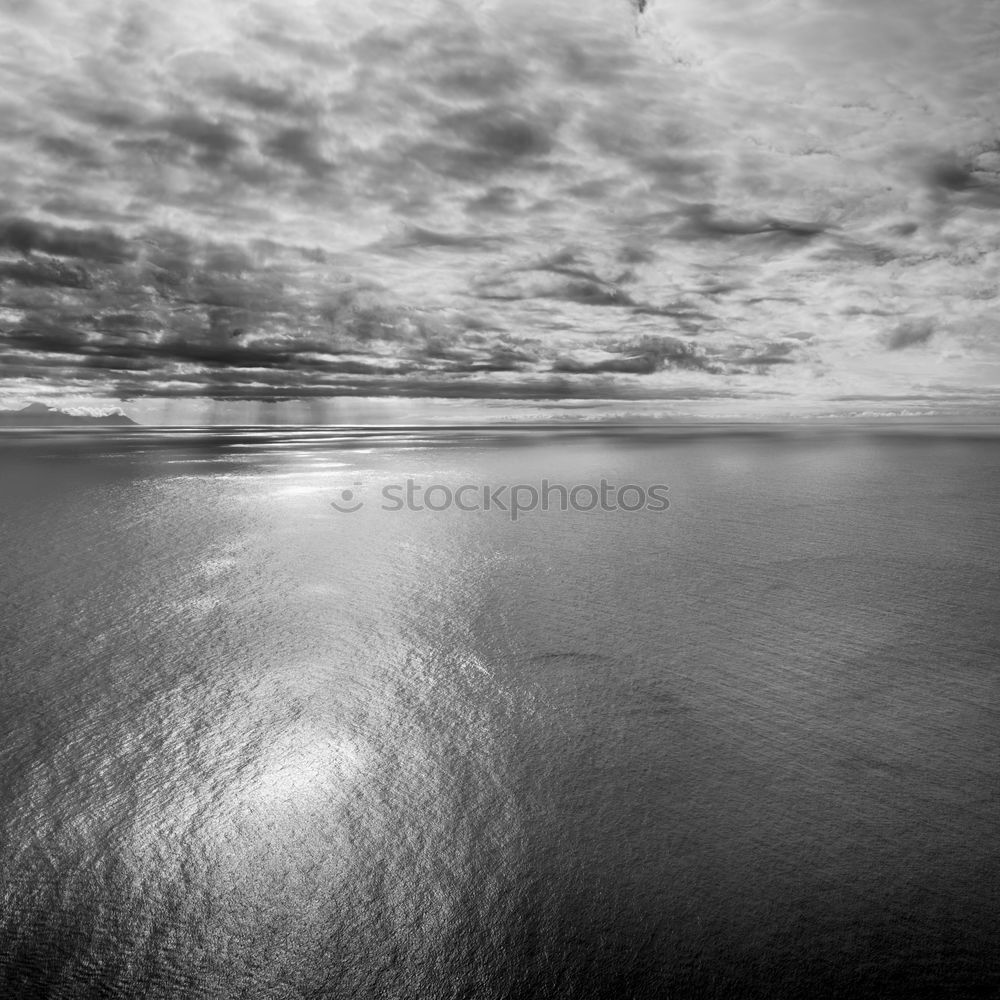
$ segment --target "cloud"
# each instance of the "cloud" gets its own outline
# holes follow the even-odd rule
[[[553,150],[558,121],[546,120],[521,110],[502,105],[485,105],[474,109],[453,111],[432,123],[432,133],[403,149],[403,155],[433,173],[459,181],[488,182],[493,177],[512,170],[537,171],[548,168],[547,155]]]
[[[440,232],[419,226],[408,226],[401,236],[384,238],[372,246],[373,249],[396,251],[422,247],[429,248],[451,248],[459,250],[472,250],[487,249],[501,243],[502,239],[496,236],[461,233],[450,233]]]
[[[127,242],[116,234],[106,229],[75,229],[47,224],[27,218],[0,218],[0,246],[26,256],[36,252],[59,257],[73,257],[96,261],[111,262],[125,258],[129,251]]]
[[[86,288],[91,286],[91,279],[86,270],[79,266],[68,265],[60,261],[44,260],[18,260],[0,263],[0,281],[8,279],[21,286],[53,286],[71,288]]]
[[[752,218],[744,220],[721,217],[717,214],[717,207],[710,204],[700,203],[686,206],[677,210],[676,214],[680,220],[670,232],[671,237],[677,239],[721,238],[768,234],[796,239],[811,239],[823,233],[825,228],[822,224],[813,222],[795,222],[766,217]]]
[[[890,350],[899,350],[913,346],[925,344],[931,339],[935,332],[934,324],[929,320],[911,320],[901,323],[885,336],[886,347]]]
[[[244,145],[244,141],[235,131],[232,126],[224,122],[212,121],[195,114],[184,114],[168,118],[159,123],[159,127],[166,135],[180,141],[178,145],[187,147],[192,150],[199,165],[210,168],[217,166],[230,157]]]
[[[272,156],[297,166],[310,176],[321,178],[334,169],[334,165],[324,157],[320,150],[318,136],[311,130],[304,127],[293,126],[281,130],[265,142],[264,147],[265,152]]]
[[[231,74],[212,80],[207,86],[225,100],[248,106],[256,112],[267,113],[291,113],[301,106],[292,89],[280,86],[269,86],[241,75]]]
[[[991,334],[999,259],[1000,153],[994,120],[1000,23],[991,7],[970,0],[914,2],[677,0],[673,3],[387,0],[380,4],[176,0],[165,6],[105,0],[14,5],[7,17],[11,41],[0,62],[4,100],[0,218],[0,363],[51,385],[85,383],[114,392],[264,397],[363,392],[517,397],[524,393],[668,398],[674,391],[817,396],[963,384],[994,370],[1000,347]]]
[[[605,358],[593,361],[585,361],[570,357],[558,359],[552,367],[552,371],[566,373],[610,373],[648,375],[656,371],[659,366],[654,358],[646,354],[637,354],[628,356]]]

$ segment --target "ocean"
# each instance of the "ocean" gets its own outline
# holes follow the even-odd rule
[[[608,427],[7,431],[0,441],[0,996],[15,998],[601,998],[1000,997],[1000,436],[977,428],[711,427],[645,429]],[[530,503],[546,483],[552,504]],[[605,483],[613,501],[590,505]],[[512,485],[527,507],[511,511]]]

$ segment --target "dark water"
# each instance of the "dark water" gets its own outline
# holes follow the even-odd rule
[[[954,997],[1000,997],[1000,697],[1000,439],[954,434],[490,435],[469,430],[447,434],[128,435],[7,435],[0,445],[0,996],[45,998]],[[669,483],[667,512],[542,512],[382,511],[380,488],[410,478],[423,483]],[[329,506],[347,487],[366,504],[352,515]]]

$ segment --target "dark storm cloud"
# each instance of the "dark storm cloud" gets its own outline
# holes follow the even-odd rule
[[[705,350],[692,343],[674,337],[662,335],[646,335],[621,344],[620,349],[636,352],[654,361],[658,369],[667,366],[675,368],[701,370],[717,373],[722,370],[713,360],[706,355]]]
[[[931,218],[932,225],[938,226],[951,215],[957,215],[967,209],[1000,210],[1000,148],[992,147],[977,155],[963,158],[954,154],[938,156],[925,163],[919,173],[919,177],[929,192],[938,210]]]
[[[611,280],[600,277],[593,268],[589,267],[585,258],[572,250],[564,249],[553,254],[537,263],[517,269],[526,272],[546,272],[578,280],[591,285],[598,285],[614,290],[616,286],[622,282],[623,276]]]
[[[47,352],[71,355],[96,353],[100,347],[91,340],[93,316],[83,313],[75,314],[66,310],[61,313],[54,311],[48,315],[30,314],[13,326],[0,331],[0,348],[15,348],[37,354]]]
[[[77,168],[87,170],[101,167],[105,162],[104,157],[93,146],[88,143],[58,135],[40,136],[37,142],[40,151],[43,155],[55,157],[65,161]]]
[[[110,376],[115,379],[132,372],[125,366],[120,365],[104,366],[92,366],[77,358],[67,358],[54,354],[31,359],[0,354],[0,380],[14,381],[27,378],[48,381],[56,378],[60,385],[71,387],[77,382],[106,384]],[[141,380],[135,384],[142,384]]]
[[[112,91],[102,84],[95,85],[96,81],[87,79],[82,87],[79,80],[63,85],[49,84],[51,100],[66,119],[115,134],[129,133],[142,128],[148,118],[148,111],[131,94]]]
[[[769,235],[801,240],[810,240],[824,233],[827,227],[821,223],[789,221],[768,217],[756,218],[742,221],[720,215],[716,206],[708,203],[697,203],[680,208],[673,215],[677,221],[668,234],[675,239],[713,239],[759,235]],[[672,222],[671,213],[667,213],[660,217]]]
[[[631,243],[624,246],[619,253],[619,257],[624,263],[631,264],[639,264],[650,263],[656,259],[656,254],[650,247],[644,246],[635,243]]]
[[[107,229],[75,229],[51,225],[21,217],[0,219],[0,248],[10,249],[26,256],[37,252],[59,257],[73,257],[100,262],[117,262],[125,259],[131,254],[127,240]]]
[[[146,330],[154,330],[162,328],[160,321],[155,317],[147,313],[133,312],[113,312],[103,314],[100,319],[101,326],[106,331],[112,334],[119,331],[128,332]]]
[[[417,144],[409,153],[429,169],[459,178],[471,179],[516,167],[539,166],[552,147],[558,122],[536,118],[528,112],[501,104],[491,104],[474,109],[455,112],[446,115],[438,121],[433,139]]]
[[[254,262],[249,252],[241,246],[229,244],[230,245],[210,245],[205,250],[203,266],[206,270],[228,275],[239,275],[254,269]]]
[[[196,322],[192,332],[174,329],[152,333],[147,317],[129,314],[107,317],[65,315],[59,316],[31,316],[0,336],[0,346],[33,353],[51,352],[63,355],[98,356],[109,364],[128,362],[130,367],[140,366],[164,376],[172,371],[173,365],[192,363],[203,367],[194,377],[211,380],[217,377],[216,369],[270,371],[278,379],[288,379],[289,373],[386,374],[412,370],[415,366],[394,358],[354,357],[335,357],[330,352],[331,345],[320,341],[262,340],[244,344],[231,337],[211,337],[200,322]]]
[[[538,355],[516,346],[501,342],[493,345],[478,345],[467,347],[450,346],[446,344],[429,342],[424,349],[412,350],[411,355],[420,363],[413,369],[432,374],[435,370],[451,374],[470,374],[494,372],[523,372],[536,368],[538,361]]]
[[[612,285],[601,282],[581,279],[554,278],[543,273],[521,275],[509,273],[479,282],[476,287],[476,293],[482,300],[513,301],[536,299],[546,299],[596,307],[625,307],[635,305],[628,293]]]
[[[212,81],[211,88],[218,94],[231,101],[246,105],[258,112],[291,112],[299,109],[302,103],[292,88],[268,86],[242,76],[230,76],[223,79]]]
[[[633,316],[656,316],[674,319],[678,325],[692,332],[696,332],[702,324],[709,321],[713,318],[709,313],[683,302],[679,302],[668,305],[660,305],[644,304],[635,306],[632,311]]]
[[[244,141],[229,123],[209,120],[196,114],[186,114],[168,118],[159,123],[159,127],[169,136],[176,138],[193,150],[199,162],[205,166],[212,167],[220,164],[231,156],[244,145]]]
[[[891,331],[884,339],[886,347],[891,351],[899,350],[927,343],[935,333],[934,323],[928,319],[916,319],[902,322]]]
[[[637,355],[606,359],[590,362],[582,361],[572,358],[562,358],[556,361],[552,367],[552,371],[563,373],[608,373],[650,375],[658,369],[657,361],[648,355]]]
[[[394,357],[364,356],[365,343],[424,337],[423,330],[396,307],[380,302],[377,293],[350,288],[337,308],[325,315],[285,287],[286,280],[297,280],[294,259],[302,259],[301,248],[285,248],[259,241],[252,247],[201,242],[163,229],[141,235],[127,249],[119,247],[118,262],[91,266],[92,272],[29,248],[65,249],[66,235],[16,221],[4,229],[8,242],[21,251],[14,260],[0,261],[0,274],[7,288],[6,305],[21,310],[21,320],[0,328],[0,349],[36,355],[47,350],[87,366],[155,371],[164,379],[179,365],[194,365],[208,381],[216,378],[219,367],[242,371],[271,370],[290,383],[303,371],[356,375],[387,374],[413,370],[414,364]],[[77,294],[77,308],[66,308],[62,288]],[[75,249],[91,246],[77,234]],[[354,342],[356,357],[346,358]]]
[[[0,263],[0,282],[9,279],[21,285],[44,287],[48,286],[70,288],[91,288],[91,278],[87,271],[79,265],[68,265],[60,261],[35,258]]]
[[[571,280],[555,285],[552,289],[542,293],[539,297],[550,298],[592,306],[629,306],[634,304],[630,296],[623,290],[601,283],[579,279],[581,280]]]
[[[325,158],[320,150],[318,137],[314,131],[305,127],[295,126],[283,129],[266,141],[263,146],[264,151],[269,155],[296,166],[313,178],[322,178],[334,169],[334,164]]]
[[[156,392],[180,378],[234,398],[262,382],[271,387],[267,394],[296,394],[288,388],[323,383],[323,392],[361,394],[368,390],[416,395],[422,383],[425,393],[471,398],[488,395],[489,382],[465,383],[463,379],[517,374],[537,378],[547,369],[557,375],[587,377],[564,384],[566,393],[582,396],[595,389],[594,377],[644,376],[669,367],[712,370],[694,350],[674,339],[645,339],[612,345],[610,356],[598,361],[577,358],[563,347],[511,342],[489,322],[456,316],[447,320],[391,302],[380,288],[349,284],[318,308],[299,301],[283,287],[283,269],[274,270],[274,255],[299,255],[299,250],[260,243],[257,252],[235,244],[202,243],[162,229],[143,234],[118,265],[106,265],[97,278],[131,293],[118,295],[114,309],[101,306],[101,288],[74,288],[84,297],[78,309],[68,311],[53,300],[28,301],[22,322],[0,333],[0,348],[19,369],[43,367],[40,355],[59,356],[52,369],[62,371],[78,366],[89,380],[95,371],[128,373],[134,391]],[[608,305],[611,292],[573,253],[560,252],[545,259],[541,277],[559,282],[542,293],[585,305]],[[49,284],[46,278],[68,282],[69,270],[52,270],[60,262],[36,256],[8,262],[8,274],[27,288]],[[423,242],[455,246],[457,241],[423,233]],[[513,398],[527,398],[530,389],[506,388],[499,390]],[[37,263],[40,269],[22,274],[18,267]],[[361,380],[346,389],[343,379]]]
[[[629,278],[628,272],[619,273],[610,278],[603,278],[583,255],[569,249],[562,249],[531,263],[510,268],[493,276],[480,278],[475,285],[476,294],[485,299],[512,300],[537,298],[548,299],[598,307],[628,307],[637,305],[633,299],[620,285]]]
[[[659,188],[681,191],[706,186],[712,174],[711,164],[666,153],[650,152],[642,152],[631,159],[637,168],[647,173]]]
[[[501,343],[493,347],[490,357],[490,363],[494,370],[500,371],[504,370],[509,371],[520,370],[527,366],[537,363],[538,359],[537,353],[512,345]]]
[[[957,192],[964,191],[975,185],[976,181],[970,168],[950,160],[940,160],[933,164],[927,169],[926,176],[928,182],[931,186],[940,188],[946,191]]]
[[[796,342],[780,342],[766,343],[755,348],[747,348],[728,357],[727,360],[743,365],[754,366],[767,366],[792,364],[796,361],[793,355],[801,345]]]
[[[286,311],[290,304],[277,280],[265,273],[251,276],[236,276],[219,273],[213,274],[209,273],[199,275],[192,290],[190,301],[201,305],[248,311],[257,314]]]
[[[702,371],[717,374],[723,373],[723,367],[706,355],[705,351],[695,345],[674,337],[659,335],[647,335],[626,340],[614,341],[605,344],[606,350],[614,355],[595,359],[578,358],[571,356],[560,357],[553,366],[553,371],[580,373],[614,373],[640,375],[649,375],[665,369],[676,369]]]
[[[373,245],[372,249],[389,250],[403,250],[413,248],[422,248],[485,249],[493,248],[503,241],[499,236],[440,232],[418,226],[408,226],[400,237],[389,237]]]

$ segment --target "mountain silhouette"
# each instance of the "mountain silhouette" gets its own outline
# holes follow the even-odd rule
[[[0,427],[100,426],[136,426],[136,422],[122,413],[116,413],[99,416],[71,414],[40,402],[33,402],[18,410],[0,410]]]

